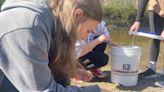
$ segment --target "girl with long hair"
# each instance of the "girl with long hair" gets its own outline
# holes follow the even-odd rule
[[[44,0],[6,0],[2,7],[1,6],[0,21],[0,68],[5,75],[14,86],[19,92],[81,92],[108,92],[108,90],[102,89],[95,85],[95,86],[78,87],[72,86],[63,86],[61,80],[65,82],[65,83],[69,83],[70,78],[76,75],[77,70],[76,67],[77,65],[75,49],[75,44],[76,40],[87,36],[90,31],[95,29],[97,25],[102,19],[102,10],[101,5],[99,0],[52,0],[49,7]],[[81,33],[86,34],[81,38]]]

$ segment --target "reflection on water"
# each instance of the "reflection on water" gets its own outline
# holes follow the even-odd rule
[[[150,40],[149,38],[142,37],[130,35],[129,36],[128,31],[110,31],[110,35],[114,43],[115,43],[119,45],[137,45],[144,46],[148,44],[149,44]]]

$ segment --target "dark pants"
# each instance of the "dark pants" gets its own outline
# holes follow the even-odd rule
[[[105,54],[104,51],[106,47],[107,43],[103,43],[98,45],[92,50],[94,51],[90,52],[87,54],[79,58],[78,60],[81,64],[82,66],[83,64],[83,68],[84,66],[87,70],[99,68],[107,64],[108,62],[108,55]],[[91,62],[86,65],[87,64],[84,64],[85,59],[86,61],[87,59]],[[90,65],[93,64],[94,66],[95,67],[87,68],[87,65]]]
[[[149,14],[149,23],[150,29],[151,31],[157,33],[155,34],[160,35],[164,29],[164,18],[161,17],[156,13],[152,11],[150,11]],[[151,43],[150,52],[150,61],[152,61],[156,62],[157,60],[160,49],[160,40],[153,39]]]

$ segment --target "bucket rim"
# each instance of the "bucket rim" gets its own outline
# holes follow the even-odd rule
[[[114,46],[110,48],[115,49],[115,48],[128,49],[135,49],[142,48],[140,49],[144,48],[140,46],[136,46],[126,45],[121,45],[119,46]]]

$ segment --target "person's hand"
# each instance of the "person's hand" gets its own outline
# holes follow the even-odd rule
[[[164,37],[164,29],[162,33],[161,32],[161,37]]]
[[[129,31],[129,32],[132,31],[138,32],[137,31],[139,30],[140,26],[140,22],[134,22]]]
[[[101,43],[109,40],[108,37],[103,34],[101,35],[96,39],[100,42],[98,43]]]
[[[108,41],[109,46],[112,47],[119,47],[119,46],[115,44],[111,41]]]
[[[164,37],[164,29],[162,33],[161,32],[161,37]],[[164,43],[164,40],[161,41]]]
[[[88,81],[89,81],[94,77],[91,72],[88,71],[84,69],[78,69],[78,72],[76,78],[77,80]]]

